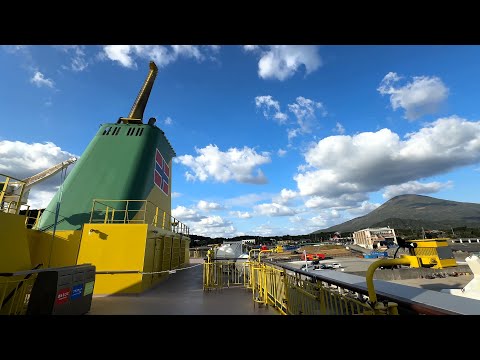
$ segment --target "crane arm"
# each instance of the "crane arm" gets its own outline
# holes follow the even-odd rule
[[[37,183],[42,181],[54,175],[63,169],[76,162],[78,158],[72,157],[67,160],[57,164],[39,173],[27,178],[22,180],[25,184],[24,191],[28,190],[31,187]]]
[[[118,120],[126,123],[130,123],[143,124],[143,119],[144,111],[150,95],[154,82],[158,72],[158,69],[156,65],[153,61],[150,61],[149,66],[150,69],[142,87],[139,92],[135,101],[127,118],[122,117]]]

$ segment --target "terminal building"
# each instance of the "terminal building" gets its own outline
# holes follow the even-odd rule
[[[376,249],[380,247],[385,244],[397,244],[396,236],[393,228],[387,227],[381,228],[368,228],[357,231],[353,233],[354,244],[363,247],[367,249]]]

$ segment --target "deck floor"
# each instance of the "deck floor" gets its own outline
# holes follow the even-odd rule
[[[88,315],[275,315],[280,314],[271,307],[259,306],[252,299],[252,292],[242,287],[236,287],[204,292],[202,288],[203,284],[203,266],[197,266],[189,269],[178,271],[160,284],[140,295],[95,296],[92,301],[91,309]],[[202,263],[202,259],[191,259],[191,265]]]

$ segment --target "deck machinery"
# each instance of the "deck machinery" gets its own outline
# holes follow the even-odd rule
[[[457,264],[451,248],[448,244],[448,239],[444,238],[438,238],[434,239],[421,239],[404,241],[406,240],[397,239],[399,243],[399,246],[408,249],[410,255],[402,255],[402,257],[410,261],[410,267],[417,268],[423,267],[427,268],[442,269],[448,267],[455,267]]]
[[[96,266],[97,273],[94,294],[141,293],[168,275],[169,271],[189,262],[189,229],[171,215],[172,159],[176,154],[165,134],[155,123],[156,119],[150,118],[147,123],[143,123],[143,114],[158,70],[154,62],[150,62],[150,70],[128,116],[119,118],[116,122],[102,124],[94,137],[41,216],[35,230],[25,229],[28,242],[31,267],[41,264],[45,267],[56,267],[90,263]],[[14,270],[21,270],[17,265]]]

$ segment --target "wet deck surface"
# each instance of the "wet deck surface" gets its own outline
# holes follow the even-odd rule
[[[260,307],[252,301],[252,292],[242,287],[229,288],[204,292],[202,286],[203,268],[201,265],[177,272],[155,287],[140,295],[123,295],[99,297],[93,297],[90,315],[276,315],[279,313],[270,307]],[[203,260],[191,259],[191,266],[203,262]]]

